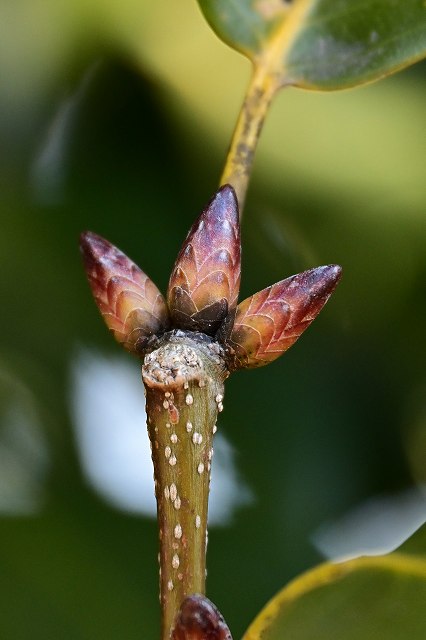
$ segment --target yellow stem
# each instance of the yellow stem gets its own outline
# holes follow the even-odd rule
[[[245,198],[252,169],[255,152],[266,114],[273,97],[280,86],[278,75],[270,73],[262,62],[255,64],[252,76],[235,128],[223,172],[219,184],[231,184],[237,193],[241,218],[244,205]]]

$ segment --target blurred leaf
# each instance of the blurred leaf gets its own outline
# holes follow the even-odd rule
[[[395,553],[385,556],[368,558],[364,557],[338,564],[328,563],[321,565],[297,578],[274,597],[261,612],[244,635],[243,640],[281,640],[286,637],[295,640],[321,639],[358,640],[406,640],[421,640],[426,637],[426,611],[424,605],[426,594],[426,560],[420,555],[412,555],[408,553]],[[422,528],[412,537],[419,541],[424,537]],[[410,551],[410,545],[405,542],[404,551]]]
[[[327,90],[353,86],[374,80],[407,66],[426,55],[426,8],[423,0],[407,0],[403,3],[396,0],[298,0],[283,2],[279,0],[236,0],[230,3],[226,0],[198,0],[210,25],[224,41],[248,57],[258,66],[265,66],[280,86],[289,84],[305,88]]]
[[[398,551],[407,554],[426,557],[426,523],[422,526],[399,547]]]

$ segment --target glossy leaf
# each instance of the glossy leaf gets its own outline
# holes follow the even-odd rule
[[[215,31],[225,42],[251,59],[255,59],[268,45],[274,34],[284,23],[291,9],[291,2],[276,0],[263,1],[249,0],[237,0],[230,2],[226,0],[198,0],[207,20]]]
[[[362,558],[336,564],[328,563],[320,566],[294,580],[270,601],[245,633],[243,640],[313,640],[408,640],[423,640],[426,636],[426,561],[422,557],[395,553],[387,556]]]
[[[312,269],[285,279],[255,294],[238,305],[233,329],[227,342],[230,353],[232,368],[250,368],[265,365],[277,358],[287,350],[313,321],[326,303],[341,277],[341,268],[335,264]]]
[[[234,190],[228,184],[218,191],[192,227],[175,263],[170,279],[167,297],[170,311],[174,324],[183,329],[198,331],[213,335],[227,315],[236,308],[240,283],[240,232],[238,206]]]
[[[116,247],[103,238],[91,232],[81,234],[80,245],[87,275],[95,300],[108,327],[113,332],[115,339],[131,352],[139,354],[149,336],[163,332],[168,328],[169,318],[165,300],[155,285],[141,269]]]
[[[223,40],[252,59],[256,65],[266,66],[269,73],[279,78],[278,85],[292,85],[307,88],[328,90],[353,86],[374,80],[411,64],[426,55],[426,7],[423,0],[319,0],[296,0],[285,2],[278,0],[236,0],[231,3],[226,0],[198,0],[212,27]]]

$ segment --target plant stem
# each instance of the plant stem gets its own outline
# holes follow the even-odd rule
[[[252,77],[247,89],[246,95],[237,120],[221,179],[220,184],[231,184],[236,191],[241,217],[244,205],[248,184],[251,174],[255,152],[266,114],[273,97],[280,86],[277,76],[269,71],[265,65],[261,63],[254,66]]]
[[[202,334],[174,330],[160,338],[151,352],[145,358],[141,374],[145,385],[149,435],[151,442],[158,516],[160,548],[160,600],[162,611],[162,640],[169,640],[177,613],[182,602],[188,595],[205,593],[208,496],[209,492],[211,462],[213,453],[212,444],[218,410],[222,409],[223,383],[228,374],[218,345]]]

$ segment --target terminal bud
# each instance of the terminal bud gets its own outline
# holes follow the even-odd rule
[[[179,328],[202,332],[208,335],[214,335],[223,321],[236,307],[240,283],[240,233],[238,205],[234,190],[229,184],[219,189],[192,227],[179,253],[170,278],[167,299],[173,324]]]

